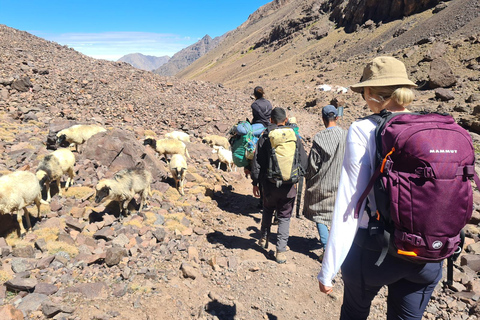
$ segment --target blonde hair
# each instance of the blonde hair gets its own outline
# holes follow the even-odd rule
[[[382,100],[386,100],[390,98],[395,102],[400,105],[404,107],[410,104],[414,100],[415,96],[414,92],[409,87],[401,86],[381,86],[377,87],[369,87],[371,93],[380,96]]]

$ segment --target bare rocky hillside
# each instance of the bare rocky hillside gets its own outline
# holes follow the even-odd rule
[[[293,107],[308,108],[324,105],[339,97],[329,92],[319,91],[319,85],[342,86],[346,87],[359,79],[364,63],[379,55],[392,55],[405,62],[413,80],[420,84],[417,102],[419,108],[436,109],[456,113],[465,118],[465,126],[478,132],[476,118],[471,116],[478,104],[478,75],[480,56],[480,4],[478,0],[456,0],[439,3],[435,1],[328,1],[298,0],[294,1],[274,1],[264,6],[250,16],[249,20],[230,33],[220,45],[177,75],[183,78],[221,82],[224,86],[249,92],[254,85],[264,85],[269,98]],[[351,108],[355,118],[362,103],[357,96],[348,93],[333,103],[342,103]],[[396,15],[390,14],[395,6],[403,6],[405,17],[395,20]],[[439,73],[447,74],[452,80],[435,84]],[[448,90],[448,97],[443,94]]]
[[[153,70],[154,73],[165,76],[172,76],[177,74],[181,70],[187,67],[195,61],[207,53],[214,48],[224,39],[225,35],[217,37],[213,39],[208,35],[205,35],[204,37],[195,43],[181,50],[172,56],[172,58],[165,64]]]
[[[317,90],[320,84],[347,85],[358,79],[364,61],[391,46],[394,54],[406,62],[412,77],[421,85],[414,109],[450,112],[466,126],[479,132],[479,39],[475,32],[478,18],[457,20],[464,28],[449,29],[450,36],[422,35],[432,25],[461,12],[459,4],[473,10],[478,1],[451,0],[439,13],[428,10],[400,21],[385,23],[365,22],[357,32],[347,33],[335,28],[329,16],[321,12],[322,1],[276,0],[252,14],[249,20],[232,33],[228,50],[222,46],[195,75],[208,81],[164,77],[136,69],[126,63],[95,60],[62,46],[0,24],[0,174],[19,170],[35,172],[39,163],[55,146],[55,132],[77,123],[97,123],[108,130],[91,137],[76,153],[74,184],[60,196],[53,185],[51,204],[41,206],[41,219],[37,217],[34,206],[29,206],[33,228],[23,239],[17,236],[18,225],[14,216],[0,214],[0,319],[128,320],[177,319],[231,320],[236,319],[335,319],[339,316],[343,287],[341,276],[337,277],[333,295],[319,294],[316,276],[320,268],[317,232],[311,222],[301,218],[292,218],[287,264],[279,265],[274,260],[274,240],[266,251],[257,246],[261,215],[251,189],[251,184],[242,171],[228,172],[201,140],[207,134],[225,135],[232,125],[250,115],[251,92],[254,85],[263,85],[275,105],[287,108],[290,116],[296,116],[308,149],[312,136],[322,128],[318,112],[327,101],[347,107],[339,125],[346,127],[355,119],[368,113],[363,103],[356,95]],[[474,320],[480,318],[480,227],[480,195],[475,192],[475,213],[466,228],[467,242],[455,269],[453,285],[439,284],[425,314],[425,319]],[[153,173],[152,192],[145,208],[140,208],[136,198],[129,205],[130,214],[122,218],[117,203],[95,203],[95,184],[122,169],[141,165]],[[177,191],[165,159],[142,141],[148,136],[159,138],[172,129],[190,133],[188,168],[184,196]],[[373,302],[370,319],[385,319],[387,290],[382,290]],[[480,143],[479,136],[472,132],[477,150]],[[475,17],[475,12],[464,12],[465,17]]]

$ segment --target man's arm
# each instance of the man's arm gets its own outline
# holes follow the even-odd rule
[[[305,172],[306,172],[308,165],[308,155],[307,155],[300,138],[298,136],[297,138],[297,142],[299,145],[299,151],[300,159],[300,163],[304,171]]]

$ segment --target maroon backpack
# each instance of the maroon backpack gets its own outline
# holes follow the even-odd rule
[[[383,244],[382,254],[376,264],[380,265],[388,252],[411,261],[421,263],[441,261],[459,250],[461,240],[460,233],[471,217],[473,209],[473,195],[471,179],[475,179],[478,188],[480,181],[475,172],[475,154],[471,138],[467,131],[458,125],[451,116],[434,113],[425,114],[415,113],[393,113],[382,111],[383,113],[367,116],[378,124],[376,129],[377,159],[377,168],[366,189],[361,196],[355,210],[355,218],[358,218],[362,204],[373,187],[376,201],[377,213],[369,212],[367,204],[366,210],[370,216],[369,230],[371,235],[377,235]]]

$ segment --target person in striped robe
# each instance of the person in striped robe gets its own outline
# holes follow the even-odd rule
[[[322,118],[326,129],[319,132],[314,136],[313,144],[309,155],[307,171],[305,177],[306,185],[304,201],[304,217],[315,222],[319,233],[321,247],[325,248],[328,238],[335,202],[336,195],[339,182],[342,164],[344,156],[347,131],[337,126],[338,112],[336,108],[331,105],[327,105],[322,110]],[[319,260],[322,260],[323,252],[319,256]]]

